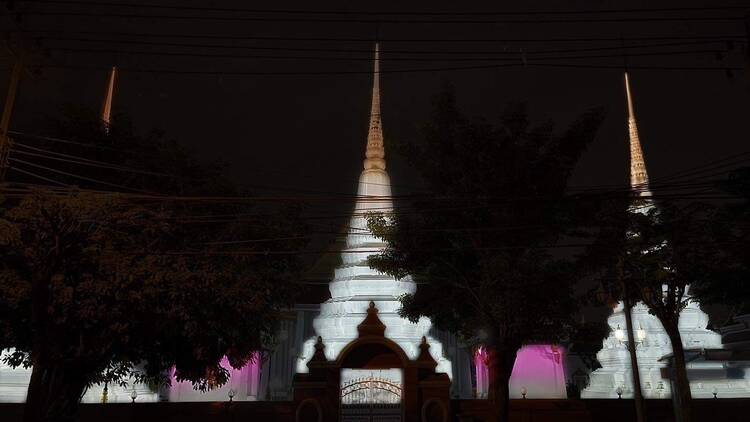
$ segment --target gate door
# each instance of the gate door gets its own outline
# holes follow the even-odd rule
[[[349,380],[341,387],[341,422],[402,422],[402,411],[401,400],[402,390],[400,385],[386,378],[371,376]]]

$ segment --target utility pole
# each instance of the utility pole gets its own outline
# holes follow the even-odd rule
[[[10,122],[20,81],[23,68],[23,55],[19,54],[15,59],[11,75],[10,83],[6,97],[2,115],[0,119],[0,183],[3,183],[5,179],[5,173],[8,166],[8,156],[11,144],[11,140],[8,134]]]
[[[641,372],[638,363],[638,355],[635,350],[635,335],[633,335],[633,304],[628,283],[624,278],[622,272],[623,263],[621,258],[619,259],[617,272],[622,284],[622,298],[623,312],[625,315],[625,331],[627,331],[628,339],[627,347],[630,354],[630,364],[631,374],[633,378],[633,400],[635,403],[635,417],[638,422],[646,422],[646,414],[645,403],[643,399],[643,393],[641,390]]]
[[[625,281],[623,274],[623,258],[621,257],[617,263],[617,274],[622,286],[622,295],[623,307],[626,323],[626,329],[628,341],[627,346],[629,352],[631,363],[631,374],[633,381],[634,399],[637,422],[646,422],[646,416],[644,399],[642,393],[639,367],[637,358],[635,338],[633,329],[632,318],[632,301],[629,283]],[[624,38],[621,38],[621,45],[623,57],[623,71],[624,69],[627,85],[628,61]],[[629,86],[626,86],[628,94],[629,107],[631,107],[629,90]]]
[[[632,301],[629,295],[630,293],[626,282],[623,282],[623,290],[624,294],[623,301],[628,341],[627,347],[630,355],[634,394],[634,398],[636,413],[636,418],[638,422],[645,422],[646,418],[645,405],[644,399],[642,393],[639,367],[637,359],[636,346],[632,320]]]
[[[15,11],[15,3],[9,0],[4,6],[12,17],[11,21],[13,25],[19,33],[17,41],[17,51],[14,51],[12,40],[14,39],[14,32],[10,32],[6,42],[6,48],[9,54],[14,60],[10,81],[0,121],[0,184],[3,184],[5,180],[5,173],[8,167],[8,157],[10,150],[12,141],[8,133],[16,98],[22,75],[22,72],[27,71],[25,65],[26,51],[23,38],[23,29],[20,24],[22,16],[22,13]]]

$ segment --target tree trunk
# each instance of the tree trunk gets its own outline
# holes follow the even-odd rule
[[[488,348],[488,366],[489,384],[488,399],[492,405],[494,419],[499,422],[508,422],[510,418],[509,382],[517,349],[511,349],[502,347],[492,346]]]
[[[640,375],[636,350],[636,345],[633,327],[632,316],[632,308],[631,303],[628,297],[626,297],[623,302],[625,314],[627,337],[628,335],[628,349],[630,354],[632,375],[633,379],[634,400],[636,413],[636,418],[638,422],[646,422],[645,409],[641,386]]]
[[[38,361],[33,367],[24,410],[23,422],[68,422],[73,420],[81,398],[85,391],[86,385],[82,372],[74,366],[68,367],[61,365],[47,365]]]
[[[692,398],[689,381],[687,375],[685,356],[680,334],[677,322],[670,321],[666,323],[662,323],[670,339],[674,356],[673,377],[672,383],[673,387],[672,393],[675,417],[676,422],[692,422]]]

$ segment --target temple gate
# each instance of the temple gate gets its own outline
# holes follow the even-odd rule
[[[445,422],[449,421],[450,401],[449,394],[450,380],[447,374],[434,372],[437,364],[430,354],[426,337],[421,343],[419,356],[414,360],[410,360],[404,351],[393,341],[385,337],[385,326],[378,317],[378,310],[371,301],[366,318],[358,326],[358,337],[346,346],[334,361],[327,360],[324,353],[325,346],[320,336],[315,346],[315,353],[308,363],[309,373],[295,374],[294,387],[295,421],[388,422],[413,421]],[[400,374],[400,381],[393,380],[396,373]]]

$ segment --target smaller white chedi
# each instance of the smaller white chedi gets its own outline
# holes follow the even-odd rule
[[[603,347],[597,354],[597,358],[602,367],[594,371],[590,377],[590,384],[581,394],[582,398],[617,398],[618,387],[624,398],[633,397],[633,385],[630,358],[626,343],[618,339],[618,331],[623,332],[625,328],[625,317],[622,303],[619,303],[607,321],[612,330],[610,334],[603,342]],[[637,342],[636,351],[643,395],[646,398],[671,398],[670,380],[662,378],[661,369],[667,364],[658,360],[672,351],[670,341],[659,320],[648,312],[648,308],[641,302],[632,307],[632,317]],[[727,370],[722,362],[696,362],[688,364],[688,373],[691,380],[691,391],[694,398],[712,398],[715,391],[719,397],[750,397],[750,385],[746,379],[732,379],[727,376]],[[680,314],[679,327],[685,349],[716,349],[722,347],[720,335],[707,329],[708,317],[694,300]]]
[[[401,305],[398,299],[402,294],[414,294],[417,286],[409,276],[399,280],[370,268],[366,261],[369,256],[377,254],[387,246],[383,240],[375,237],[367,228],[366,213],[371,212],[389,213],[392,209],[390,180],[386,168],[380,110],[379,69],[379,51],[376,43],[375,52],[372,104],[364,168],[359,179],[357,199],[346,240],[346,247],[341,253],[343,264],[335,270],[334,280],[328,285],[332,298],[320,305],[320,314],[313,320],[313,327],[324,343],[326,359],[335,360],[343,348],[358,336],[357,327],[365,317],[371,300],[379,311],[378,316],[386,327],[385,336],[398,344],[411,359],[417,358],[422,337],[426,337],[430,347],[429,351],[438,364],[436,371],[452,375],[451,362],[443,356],[443,345],[430,335],[431,322],[426,318],[422,318],[415,324],[399,316],[398,311]],[[308,373],[307,363],[313,354],[316,336],[305,342],[296,365],[297,373]]]
[[[619,391],[623,398],[632,398],[634,394],[631,362],[624,332],[626,328],[624,306],[620,301],[607,321],[612,331],[603,342],[603,347],[597,354],[597,358],[602,367],[590,373],[590,384],[581,393],[581,398],[617,398]],[[661,369],[666,367],[666,362],[659,360],[672,352],[670,340],[658,318],[650,314],[646,305],[639,302],[632,309],[633,328],[637,344],[636,351],[642,393],[645,398],[671,398],[670,381],[662,377]],[[715,393],[719,398],[750,397],[750,385],[746,375],[731,376],[725,362],[717,361],[710,362],[698,361],[687,364],[693,398],[713,398]],[[709,317],[701,310],[698,301],[691,300],[680,315],[679,328],[684,349],[722,349],[721,336],[707,328]],[[638,133],[628,76],[626,72],[625,79],[629,119],[630,165],[631,189],[644,197],[650,197],[647,171]],[[642,210],[652,206],[649,199],[643,199]],[[689,288],[685,294],[689,297]]]

